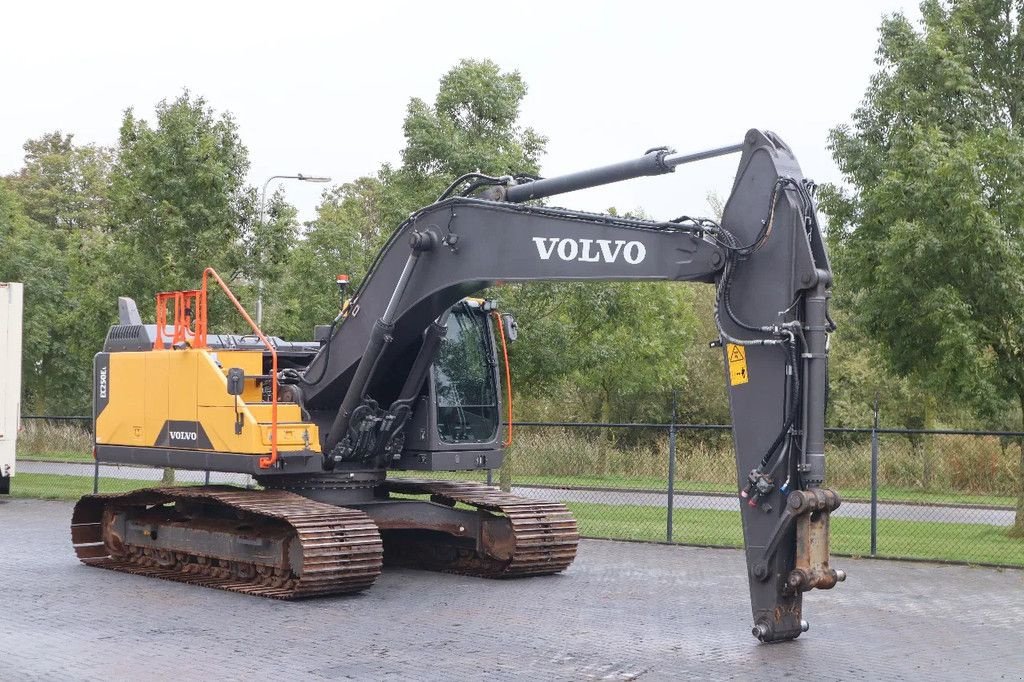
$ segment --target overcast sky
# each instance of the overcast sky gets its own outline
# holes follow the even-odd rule
[[[491,58],[507,70],[518,69],[529,86],[521,120],[550,138],[542,172],[553,175],[635,157],[650,147],[666,144],[684,152],[738,142],[749,127],[775,130],[794,150],[806,175],[821,182],[840,178],[825,146],[828,129],[846,120],[861,99],[872,71],[880,17],[899,10],[917,19],[917,3],[898,0],[751,2],[555,2],[473,3],[407,2],[65,2],[4,3],[0,11],[0,175],[21,167],[24,141],[55,129],[74,133],[78,143],[114,144],[123,110],[130,107],[151,121],[154,103],[188,89],[235,116],[252,161],[251,182],[259,186],[269,175],[302,173],[331,176],[337,184],[374,171],[382,161],[397,161],[403,144],[401,125],[409,96],[433,100],[438,78],[461,58]],[[682,167],[672,176],[643,179],[561,197],[554,203],[589,210],[643,208],[656,217],[707,213],[706,193],[728,194],[737,156]],[[284,188],[305,221],[312,218],[323,187],[290,181]]]

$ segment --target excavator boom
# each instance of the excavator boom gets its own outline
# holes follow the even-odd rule
[[[799,567],[795,565],[796,544],[827,548],[827,517],[840,501],[833,492],[809,495],[814,504],[792,506],[824,484],[824,419],[831,271],[810,191],[792,151],[773,134],[751,130],[742,144],[684,156],[656,149],[637,160],[559,178],[499,187],[489,193],[491,201],[462,197],[445,199],[416,213],[392,235],[353,301],[360,314],[346,322],[309,368],[322,379],[306,389],[307,406],[336,405],[345,387],[340,407],[324,427],[326,455],[343,450],[347,432],[361,429],[349,419],[365,395],[379,395],[383,389],[365,369],[388,364],[405,351],[402,340],[417,338],[428,324],[462,297],[501,281],[669,280],[715,282],[719,291],[716,314],[722,337],[733,422],[739,489],[744,492],[742,512],[757,637],[764,640],[789,639],[806,627],[800,615],[800,593],[813,587],[830,587],[846,576],[829,568],[827,550]],[[708,221],[657,222],[515,203],[638,176],[670,172],[677,164],[740,151],[739,169],[720,226]],[[813,517],[817,520],[797,538],[798,520]]]

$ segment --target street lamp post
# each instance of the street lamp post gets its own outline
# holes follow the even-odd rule
[[[260,212],[258,225],[261,229],[264,225],[265,207],[265,198],[267,189],[271,181],[278,179],[287,179],[307,182],[326,183],[331,181],[331,178],[326,176],[312,176],[299,173],[295,175],[272,175],[265,182],[262,187],[260,198]],[[258,295],[256,305],[256,322],[258,326],[262,323],[263,303],[263,283],[262,278],[258,281]]]

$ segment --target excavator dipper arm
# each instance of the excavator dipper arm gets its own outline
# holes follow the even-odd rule
[[[715,282],[718,292],[716,309],[726,366],[755,635],[762,641],[793,639],[808,628],[801,615],[801,593],[813,588],[829,588],[846,576],[828,566],[828,518],[840,498],[825,487],[824,442],[827,338],[832,326],[827,311],[831,273],[811,196],[812,191],[789,148],[771,133],[751,129],[741,144],[686,157],[655,149],[637,160],[568,176],[494,188],[483,198],[448,198],[416,212],[395,231],[353,299],[346,319],[307,369],[306,407],[330,416],[330,428],[323,428],[325,457],[344,457],[355,414],[375,392],[376,375],[422,338],[425,329],[461,298],[501,282],[568,280],[666,280]],[[680,163],[740,151],[740,166],[721,222],[685,220],[664,223],[516,203],[633,177],[669,172]]]

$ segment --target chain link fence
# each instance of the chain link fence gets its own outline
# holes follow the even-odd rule
[[[827,430],[829,486],[840,490],[844,503],[832,518],[832,551],[837,554],[916,559],[1024,567],[1024,511],[1021,445],[1024,433],[833,428]],[[436,475],[491,482],[529,497],[565,502],[577,516],[583,536],[726,547],[743,546],[731,429],[725,425],[522,422],[515,424],[515,439],[501,470]],[[69,500],[91,492],[116,492],[157,485],[194,485],[210,483],[254,486],[251,476],[95,463],[92,454],[91,420],[87,417],[26,417],[19,435],[17,474],[11,489],[14,495]],[[423,476],[422,472],[393,472],[397,475]]]
[[[827,430],[828,484],[842,494],[843,504],[832,517],[832,550],[837,554],[946,561],[1024,567],[1024,541],[1021,490],[1021,433],[832,428]],[[731,428],[723,425],[630,425],[521,423],[503,475],[521,494],[563,501],[575,512],[585,536],[731,547],[743,546]]]

